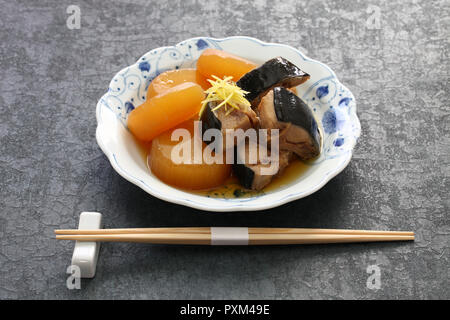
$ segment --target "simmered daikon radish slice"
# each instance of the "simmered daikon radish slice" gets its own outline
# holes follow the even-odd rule
[[[207,89],[211,87],[211,84],[208,82],[208,78],[204,76],[197,70],[196,71],[196,83],[198,83],[202,88],[206,90]]]
[[[151,98],[163,93],[177,85],[188,82],[198,83],[204,89],[208,89],[209,85],[204,77],[198,76],[196,69],[179,69],[177,70],[172,70],[164,72],[157,76],[150,84],[147,91],[147,99]]]
[[[173,129],[165,132],[153,140],[151,150],[148,161],[151,171],[160,179],[166,183],[181,188],[195,190],[212,188],[223,184],[230,175],[231,171],[231,166],[226,164],[218,164],[216,163],[208,164],[203,161],[199,164],[194,164],[194,140],[197,139],[198,146],[202,153],[207,147],[201,140],[201,132],[199,129],[199,135],[194,136],[194,124],[193,120],[189,120]],[[190,134],[190,139],[179,139],[183,141],[172,141],[171,137],[174,130],[179,128],[183,128],[188,130]],[[187,144],[186,150],[190,150],[188,154],[184,154],[179,152],[175,152],[174,149],[180,143]],[[174,158],[180,155],[183,160],[181,163]]]
[[[201,107],[201,103],[204,98],[203,89],[197,84],[190,82],[185,82],[169,89],[163,93],[154,97],[148,99],[141,105],[132,111],[128,117],[128,127],[134,136],[141,141],[150,141],[160,134],[191,118],[198,113]]]
[[[234,81],[238,81],[243,75],[256,68],[255,64],[247,60],[221,50],[213,49],[206,49],[199,58],[197,62],[197,70],[205,77],[212,80],[212,74],[222,79],[227,76],[232,76]]]

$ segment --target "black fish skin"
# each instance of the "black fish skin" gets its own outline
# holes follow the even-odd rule
[[[201,115],[200,119],[202,122],[202,136],[208,129],[212,128],[216,129],[221,130],[222,126],[222,124],[220,120],[215,116],[213,111],[211,109],[211,101],[206,107]],[[212,141],[208,142],[204,142],[208,144],[213,142]]]
[[[232,169],[234,174],[238,179],[240,183],[244,188],[248,189],[252,189],[253,182],[255,177],[255,175],[254,171],[250,169],[247,165],[243,163],[239,163],[238,159],[239,157],[239,149],[236,145],[234,148],[234,162],[232,166]],[[245,155],[244,158],[245,160]]]
[[[253,182],[255,173],[248,167],[244,164],[241,164],[235,163],[232,168],[234,173],[243,187],[247,189],[252,189]]]
[[[292,92],[282,87],[277,87],[273,89],[273,96],[274,110],[278,121],[287,123],[289,122],[304,129],[309,133],[318,149],[320,145],[320,134],[317,123],[310,109],[304,101]]]
[[[270,89],[275,86],[294,87],[306,81],[310,78],[310,75],[304,72],[292,63],[289,61],[281,57],[277,57],[267,61],[262,66],[247,73],[236,83],[242,89],[249,92],[246,96],[247,100],[251,102],[252,106],[256,107],[259,103],[260,98]]]

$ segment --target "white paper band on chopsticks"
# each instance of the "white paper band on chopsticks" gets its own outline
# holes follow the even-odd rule
[[[249,233],[247,227],[211,227],[211,245],[248,245],[249,241]]]

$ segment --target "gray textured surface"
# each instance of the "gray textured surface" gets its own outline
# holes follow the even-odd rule
[[[367,3],[363,1],[311,1],[307,4],[286,0],[274,6],[272,1],[170,1],[170,5],[154,1],[59,1],[1,1],[0,42],[0,298],[302,298],[450,298],[449,273],[450,106],[449,101],[450,1],[372,1],[380,10],[380,29],[371,29]],[[357,100],[363,132],[352,161],[345,171],[312,196],[266,212],[225,214],[205,213],[163,202],[148,195],[116,174],[95,142],[95,106],[114,74],[152,48],[174,44],[187,38],[201,35],[215,36],[248,35],[268,41],[285,43],[303,49],[308,56],[327,63],[353,92]],[[238,225],[376,229],[409,229],[417,232],[416,243],[337,245],[294,247],[222,248],[177,247],[124,244],[103,244],[96,279],[83,281],[81,290],[68,291],[65,284],[73,243],[54,241],[52,232],[56,228],[76,227],[79,212],[87,210],[103,212],[106,227]],[[371,290],[366,287],[366,268],[374,263],[381,268],[381,290]],[[71,3],[81,7],[81,30],[68,30],[66,8]]]

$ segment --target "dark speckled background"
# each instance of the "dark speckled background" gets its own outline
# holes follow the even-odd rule
[[[449,224],[450,154],[450,59],[450,1],[371,1],[372,7],[365,1],[285,1],[275,5],[270,1],[129,1],[0,1],[0,24],[0,298],[84,298],[267,298],[284,299],[450,298],[449,271],[450,228]],[[342,173],[314,195],[272,210],[252,213],[207,213],[167,203],[150,196],[115,173],[95,142],[95,105],[117,71],[133,62],[152,48],[174,44],[187,38],[203,35],[218,37],[244,35],[298,47],[310,57],[328,64],[356,96],[362,128],[362,134],[351,163]],[[414,230],[417,234],[416,243],[401,243],[276,247],[178,247],[129,244],[106,244],[102,246],[96,279],[82,281],[82,289],[69,291],[65,284],[73,246],[73,242],[58,242],[53,239],[54,228],[75,228],[80,211],[99,211],[103,213],[106,227],[189,226],[268,226]],[[81,7],[81,30],[68,30],[66,9],[71,3]],[[366,268],[377,264],[381,271],[381,289],[368,290]],[[379,11],[379,26],[372,17]]]

